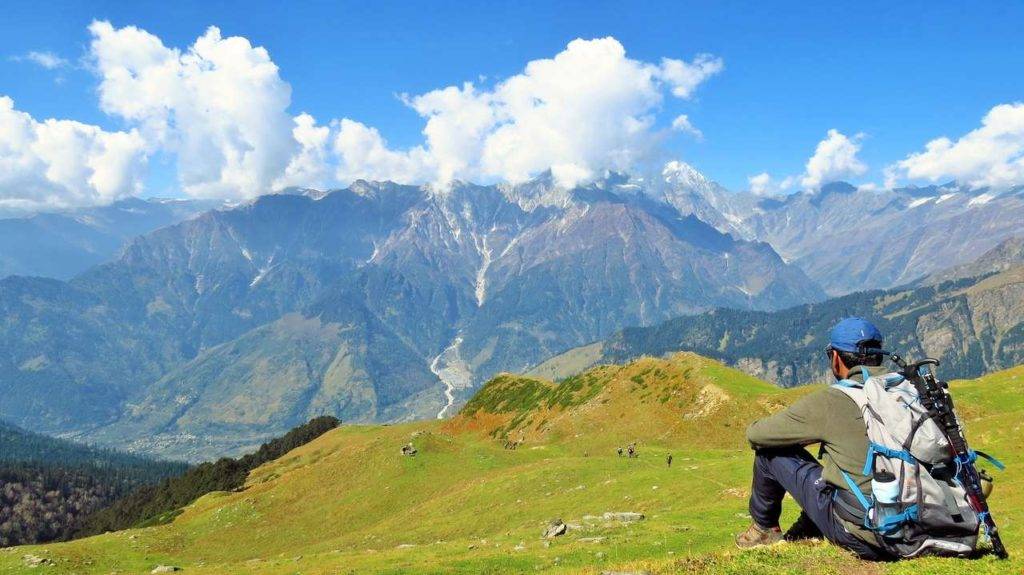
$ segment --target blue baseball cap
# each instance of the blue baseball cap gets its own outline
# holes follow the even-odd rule
[[[829,348],[842,351],[857,353],[874,353],[887,354],[886,351],[875,346],[882,346],[883,336],[879,329],[869,321],[859,317],[850,317],[841,320],[831,329]]]

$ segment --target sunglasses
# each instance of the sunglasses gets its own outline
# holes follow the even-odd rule
[[[879,353],[882,347],[882,342],[875,340],[864,340],[857,343],[858,350],[856,353],[860,355],[871,355]],[[832,355],[832,352],[837,351],[831,344],[827,344],[824,349],[825,355],[831,359]]]

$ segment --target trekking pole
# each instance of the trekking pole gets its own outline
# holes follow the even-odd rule
[[[968,502],[977,514],[991,543],[995,555],[1001,559],[1008,559],[1008,554],[1002,542],[998,529],[990,512],[987,501],[983,494],[980,475],[974,464],[976,453],[969,448],[961,426],[955,413],[952,399],[948,391],[948,384],[935,378],[932,366],[939,366],[939,359],[929,358],[909,364],[896,354],[891,354],[890,358],[901,370],[901,375],[911,382],[917,390],[923,406],[944,433],[949,443],[952,454],[957,465],[957,478],[964,487],[967,494]]]

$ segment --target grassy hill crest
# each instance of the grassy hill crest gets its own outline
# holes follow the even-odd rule
[[[598,366],[557,383],[538,377],[502,374],[489,381],[444,428],[449,431],[478,430],[493,438],[514,442],[545,443],[584,439],[594,447],[609,448],[608,440],[618,439],[620,446],[633,440],[671,442],[701,437],[702,447],[731,447],[741,440],[747,422],[782,407],[778,388],[693,353],[679,352],[665,359],[644,357],[624,365]]]

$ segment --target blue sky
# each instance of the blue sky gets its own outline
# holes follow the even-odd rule
[[[665,57],[689,61],[702,52],[722,58],[725,70],[707,79],[689,100],[665,97],[655,116],[663,128],[682,113],[704,134],[702,140],[674,131],[660,145],[658,156],[683,159],[730,188],[744,188],[752,174],[798,175],[830,128],[851,136],[861,133],[859,158],[869,169],[856,179],[881,182],[883,168],[943,135],[955,139],[975,129],[991,108],[1024,100],[1024,2],[995,2],[977,6],[929,2],[859,2],[846,7],[807,8],[807,3],[653,2],[492,2],[476,6],[451,2],[304,3],[290,8],[270,3],[155,3],[87,2],[56,7],[6,2],[0,26],[0,93],[13,99],[16,108],[36,118],[73,119],[111,130],[127,129],[125,118],[103,113],[98,106],[98,76],[76,63],[90,51],[89,23],[106,19],[115,27],[134,25],[160,38],[166,46],[186,49],[213,24],[226,36],[245,36],[253,45],[265,47],[291,90],[290,113],[308,112],[321,121],[346,117],[376,128],[394,149],[422,144],[424,120],[398,98],[486,77],[483,86],[521,72],[528,61],[555,56],[574,38],[615,37],[631,59],[654,63]],[[174,157],[164,150],[149,158],[146,193],[175,193]],[[48,70],[24,58],[32,50],[68,59],[70,65]]]

